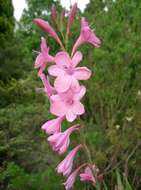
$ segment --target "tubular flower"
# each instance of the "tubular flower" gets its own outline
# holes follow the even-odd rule
[[[55,89],[59,92],[63,92],[67,91],[70,87],[72,85],[79,86],[78,80],[87,80],[89,79],[91,75],[91,71],[86,67],[76,67],[82,59],[82,55],[81,52],[76,52],[72,59],[69,56],[67,52],[59,52],[55,57],[55,59],[56,65],[53,65],[49,67],[48,71],[50,75],[57,77],[54,83]]]
[[[84,171],[84,173],[81,173],[80,176],[80,180],[83,181],[90,181],[94,183],[95,184],[96,183],[96,179],[93,175],[93,173],[90,167],[88,166],[87,166]]]
[[[55,93],[55,88],[51,86],[51,85],[48,79],[45,75],[46,74],[43,73],[39,74],[40,79],[41,79],[44,86],[44,90],[46,93],[48,97],[49,97]]]
[[[57,167],[57,172],[59,173],[63,173],[64,176],[67,176],[71,173],[73,165],[73,161],[77,153],[82,146],[83,145],[79,145],[73,149],[66,157]]]
[[[53,56],[49,55],[49,48],[47,46],[45,38],[42,37],[41,39],[41,43],[40,48],[41,46],[41,51],[37,57],[35,61],[35,63],[34,67],[38,69],[39,69],[39,75],[43,72],[45,68],[47,63],[50,62],[54,62],[54,60]]]
[[[71,174],[67,179],[65,183],[62,183],[65,185],[65,189],[68,190],[72,189],[73,186],[75,182],[77,176],[80,169],[81,168],[78,168],[72,173]]]
[[[69,138],[73,131],[78,130],[78,125],[75,125],[69,128],[64,132],[55,133],[55,134],[50,136],[48,139],[49,144],[52,146],[53,150],[59,153],[59,154],[63,154],[67,150],[69,146],[70,140]]]
[[[75,43],[73,47],[72,54],[73,55],[80,45],[84,44],[85,43],[89,43],[96,47],[97,48],[99,48],[101,46],[101,42],[99,38],[98,38],[94,32],[94,31],[91,30],[88,23],[84,17],[81,20],[81,30],[80,35]]]
[[[50,97],[51,103],[50,112],[55,115],[58,116],[65,116],[67,120],[71,122],[75,120],[77,116],[83,114],[85,112],[83,104],[80,101],[80,100],[84,95],[86,91],[86,88],[84,86],[80,86],[82,87],[76,89],[70,88],[67,92],[58,94],[57,95],[53,95]]]
[[[51,134],[53,134],[61,132],[61,124],[64,118],[65,117],[59,117],[48,121],[42,125],[41,129],[46,132],[46,133],[50,135]]]
[[[48,22],[42,19],[38,18],[36,18],[35,20],[34,18],[34,23],[36,23],[40,28],[46,32],[59,43],[61,47],[63,47],[62,43],[57,34],[54,30],[49,24]]]

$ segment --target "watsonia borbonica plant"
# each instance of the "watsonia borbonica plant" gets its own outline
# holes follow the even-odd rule
[[[79,67],[78,64],[82,61],[83,57],[81,52],[76,50],[83,44],[88,43],[97,48],[101,47],[101,42],[94,32],[90,27],[88,23],[84,17],[81,18],[81,25],[80,34],[78,38],[74,44],[70,56],[66,49],[67,44],[70,36],[70,32],[71,26],[77,13],[77,4],[74,4],[68,14],[68,18],[66,30],[65,41],[65,46],[55,31],[48,22],[40,18],[36,18],[33,22],[37,25],[44,31],[48,33],[51,37],[55,39],[60,46],[61,50],[56,55],[52,56],[49,52],[49,48],[44,37],[41,38],[41,51],[38,55],[35,61],[35,68],[38,69],[38,75],[42,81],[44,86],[44,90],[49,99],[50,103],[50,112],[57,117],[44,123],[41,128],[49,135],[48,141],[54,151],[60,155],[64,154],[68,150],[70,142],[70,135],[75,132],[80,131],[81,133],[81,125],[77,123],[73,125],[64,131],[63,132],[61,127],[62,123],[65,119],[70,123],[74,121],[81,115],[85,113],[85,109],[83,105],[80,101],[85,94],[86,90],[85,86],[80,85],[80,80],[87,80],[91,77],[92,71],[86,67]],[[74,167],[74,160],[80,149],[84,149],[88,155],[89,153],[88,148],[85,144],[81,143],[73,148],[64,159],[57,167],[57,173],[62,174],[67,178],[64,184],[66,190],[71,190],[78,175],[81,181],[86,181],[90,182],[94,185],[97,183],[99,169],[89,160],[83,163],[72,171]],[[53,5],[51,11],[51,17],[57,26],[58,24],[58,16],[56,11],[56,7]],[[64,11],[63,9],[60,17],[61,23],[63,23]],[[55,77],[53,84],[48,81],[51,76]],[[46,75],[44,71],[47,67],[48,74]]]

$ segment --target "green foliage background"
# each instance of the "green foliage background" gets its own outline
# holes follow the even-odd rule
[[[141,1],[123,0],[91,0],[83,14],[80,11],[75,23],[72,27],[72,36],[67,47],[71,48],[79,33],[80,27],[79,20],[80,16],[86,16],[91,25],[91,27],[95,29],[97,34],[102,40],[102,47],[99,49],[93,49],[88,45],[80,48],[84,55],[84,60],[81,65],[86,65],[93,71],[93,75],[91,79],[84,83],[87,87],[87,94],[83,101],[86,108],[86,114],[81,117],[81,122],[85,127],[82,132],[83,137],[90,148],[93,160],[101,170],[101,181],[95,188],[88,184],[83,184],[77,181],[74,189],[89,190],[93,189],[106,190],[141,190],[141,52]],[[0,190],[59,190],[64,189],[62,177],[56,174],[55,167],[62,158],[58,158],[51,150],[46,141],[46,135],[41,131],[40,127],[44,122],[52,117],[49,113],[49,104],[47,99],[43,93],[39,93],[37,89],[42,87],[41,81],[37,78],[37,73],[33,68],[36,55],[33,50],[39,50],[40,36],[46,36],[51,52],[54,55],[58,50],[58,45],[43,32],[33,24],[33,19],[37,17],[41,17],[48,20],[53,25],[50,16],[50,6],[55,3],[59,12],[62,10],[59,1],[47,0],[27,0],[28,9],[24,11],[20,22],[15,21],[13,15],[13,8],[11,0],[0,0]],[[79,141],[77,135],[72,137],[74,144]],[[83,156],[79,155],[78,160],[84,160]],[[62,28],[63,33],[66,28]]]

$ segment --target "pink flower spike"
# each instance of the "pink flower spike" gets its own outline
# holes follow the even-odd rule
[[[64,50],[64,47],[60,39],[57,34],[54,30],[49,24],[48,22],[42,19],[38,18],[36,18],[35,20],[34,18],[34,23],[37,24],[41,29],[42,27],[42,31],[43,30],[49,34],[50,34],[50,36],[54,38],[60,45]]]
[[[54,57],[50,55],[49,54],[49,48],[48,48],[46,43],[46,39],[42,37],[41,39],[41,43],[40,48],[41,46],[41,51],[37,57],[35,61],[35,63],[34,67],[38,69],[39,69],[39,74],[43,72],[45,68],[47,63],[50,62],[54,62]]]
[[[72,173],[71,174],[67,179],[65,183],[62,183],[65,185],[65,189],[67,190],[71,190],[72,189],[75,182],[77,176],[80,169],[80,167],[78,168]]]
[[[43,73],[39,74],[39,76],[43,83],[44,87],[44,89],[48,97],[49,97],[55,93],[55,89],[51,86],[48,79],[45,75],[46,74]]]
[[[83,181],[90,181],[94,183],[95,185],[96,181],[96,180],[94,176],[93,177],[93,173],[90,167],[88,166],[87,166],[84,171],[84,173],[81,173],[80,176],[80,180]]]
[[[48,70],[49,74],[57,77],[54,84],[56,90],[61,93],[66,91],[71,87],[69,86],[74,86],[79,87],[78,79],[79,80],[87,80],[89,79],[91,75],[91,71],[86,67],[76,67],[82,59],[82,55],[81,52],[76,52],[72,59],[69,56],[67,52],[60,52],[56,54],[55,59],[56,65],[50,66]]]
[[[46,133],[50,135],[53,134],[61,132],[61,124],[64,118],[65,117],[59,117],[48,121],[42,125],[41,129],[46,132]]]
[[[81,20],[81,30],[80,35],[74,45],[72,50],[72,54],[70,55],[74,56],[73,55],[80,45],[81,45],[85,43],[89,43],[96,47],[97,48],[99,48],[101,46],[101,42],[99,38],[98,38],[94,32],[94,31],[91,30],[88,23],[84,17]]]
[[[68,17],[67,30],[67,34],[69,34],[71,26],[72,26],[74,19],[77,13],[77,3],[75,3],[72,7],[69,13]]]
[[[52,19],[56,24],[57,18],[56,6],[53,4],[51,8],[51,15]]]
[[[71,151],[66,157],[57,167],[57,172],[59,173],[63,173],[64,176],[68,176],[71,172],[72,171],[73,163],[74,158],[79,150],[82,146],[83,145],[79,145],[72,150]]]
[[[76,119],[77,115],[82,115],[85,111],[83,104],[80,101],[80,100],[84,95],[86,91],[86,88],[83,86],[82,86],[77,89],[73,88],[75,89],[70,88],[67,92],[58,94],[57,95],[53,95],[50,97],[51,103],[50,112],[55,115],[58,116],[66,116],[66,119],[70,122],[74,121]]]
[[[50,136],[48,139],[49,144],[52,146],[53,150],[59,153],[59,154],[63,154],[65,151],[66,153],[66,151],[69,146],[70,140],[69,138],[73,131],[78,130],[78,125],[75,125],[69,128],[64,132],[55,133],[55,134]]]

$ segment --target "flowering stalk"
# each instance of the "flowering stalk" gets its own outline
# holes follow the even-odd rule
[[[70,136],[75,132],[80,131],[81,127],[80,124],[75,124],[64,131],[62,131],[61,125],[65,119],[70,123],[76,120],[81,115],[85,113],[85,109],[81,101],[86,92],[85,86],[80,85],[80,80],[88,80],[91,76],[92,72],[86,67],[79,67],[78,64],[82,61],[83,57],[81,52],[76,50],[83,44],[88,43],[99,49],[101,43],[100,39],[96,35],[90,28],[88,23],[85,18],[81,18],[81,27],[80,34],[72,49],[71,57],[66,51],[60,38],[55,31],[48,22],[38,18],[33,21],[46,32],[59,43],[63,51],[59,51],[56,55],[53,56],[49,54],[49,49],[46,43],[45,38],[41,38],[41,51],[37,57],[35,63],[35,68],[38,69],[38,75],[42,81],[44,86],[44,90],[49,99],[50,103],[50,112],[57,117],[44,123],[41,128],[49,135],[48,141],[51,146],[53,150],[59,154],[63,154],[67,151],[70,144]],[[64,184],[66,190],[70,190],[73,186],[76,178],[80,173],[80,180],[90,182],[95,186],[97,179],[97,174],[99,171],[93,163],[91,157],[90,152],[85,142],[78,145],[70,151],[63,161],[57,166],[57,172],[68,178]],[[76,156],[79,152],[81,148],[84,150],[87,156],[88,160],[72,172],[74,165],[73,163]],[[77,11],[77,4],[73,5],[68,15],[68,21],[66,29],[66,33],[67,41],[70,34],[70,29],[76,15]],[[51,16],[54,22],[58,22],[56,8],[53,4],[51,11]],[[51,85],[49,81],[49,77],[56,77]],[[62,13],[61,14],[61,24],[64,26],[63,20]],[[47,68],[48,73],[46,77],[44,70]],[[84,171],[81,174],[80,171],[85,167]],[[60,27],[60,32],[62,32]]]

